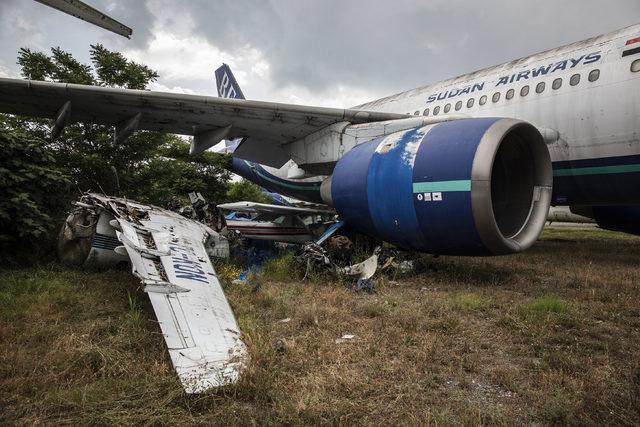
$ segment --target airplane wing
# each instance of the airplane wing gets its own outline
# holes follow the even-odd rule
[[[131,262],[132,271],[142,282],[151,302],[165,339],[172,362],[186,392],[195,393],[235,382],[248,360],[248,353],[235,318],[205,249],[204,240],[216,233],[202,224],[185,218],[173,212],[119,198],[90,194],[83,201],[106,211],[114,218],[108,223],[115,228],[117,238],[123,245],[115,248],[116,253],[127,254]]]
[[[132,29],[94,8],[79,0],[34,0],[40,3],[53,8],[70,15],[128,38],[132,35]]]
[[[310,215],[331,214],[335,212],[334,210],[328,207],[322,208],[306,208],[258,203],[254,202],[243,201],[217,205],[218,208],[228,211],[234,211],[252,213],[269,213],[281,215]]]
[[[14,114],[55,119],[52,135],[58,135],[67,123],[88,122],[116,127],[116,142],[122,142],[136,130],[147,130],[195,136],[191,148],[192,152],[201,152],[225,139],[247,137],[234,153],[237,157],[279,168],[291,158],[280,146],[295,141],[332,124],[340,122],[363,123],[406,118],[403,114],[376,112],[348,109],[340,109],[182,94],[14,79],[0,78],[0,112]]]

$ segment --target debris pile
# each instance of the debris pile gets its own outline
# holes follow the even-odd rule
[[[337,276],[346,275],[356,277],[355,290],[373,291],[374,287],[373,277],[377,271],[385,271],[394,270],[395,273],[406,274],[414,270],[414,261],[410,259],[400,259],[408,255],[402,254],[396,249],[380,245],[375,247],[371,256],[361,262],[353,264],[344,264],[351,262],[354,252],[354,244],[345,236],[340,235],[329,238],[323,246],[314,242],[308,242],[302,246],[296,258],[297,262],[305,267],[304,280],[314,271],[323,271]]]

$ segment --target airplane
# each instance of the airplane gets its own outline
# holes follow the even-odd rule
[[[640,233],[640,146],[638,142],[640,102],[640,24],[616,31],[346,109],[329,108],[225,98],[9,79],[0,79],[0,112],[53,119],[52,135],[59,134],[67,123],[84,121],[115,126],[115,143],[122,143],[137,129],[192,135],[191,153],[203,152],[223,140],[241,139],[233,154],[233,171],[269,190],[300,199],[333,207],[343,222],[358,231],[403,249],[441,255],[500,255],[521,252],[535,243],[544,225],[550,205],[570,206],[590,214],[602,228],[613,227],[631,233]],[[221,91],[240,90],[229,77]]]
[[[335,214],[332,210],[324,209],[274,205],[244,201],[216,205],[219,209],[230,212],[226,217],[226,226],[229,231],[238,233],[242,238],[257,240],[267,240],[286,243],[304,243],[320,236],[327,227],[328,220]]]
[[[224,97],[240,99],[244,99],[244,95],[229,66],[223,63],[215,72],[216,82],[219,96]],[[548,224],[559,223],[593,224],[596,221],[592,218],[572,212],[568,206],[550,207],[547,217]],[[241,141],[241,139],[231,141],[225,140],[223,146],[215,151],[221,153],[233,153]],[[290,175],[289,170],[298,166],[292,161],[281,168],[288,173],[280,175]],[[261,211],[260,206],[252,206],[254,215],[258,215]],[[262,189],[266,194],[273,195],[279,194]],[[227,219],[235,220],[234,217],[227,216]],[[278,173],[278,170],[272,170],[272,173]],[[320,181],[325,178],[320,176]]]

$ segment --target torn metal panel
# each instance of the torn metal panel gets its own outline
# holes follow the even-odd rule
[[[121,258],[125,252],[131,264],[133,274],[140,278],[153,306],[175,368],[187,393],[197,393],[215,387],[235,382],[247,361],[248,355],[238,326],[207,253],[207,245],[222,246],[217,250],[221,254],[228,253],[228,243],[215,232],[204,224],[185,218],[174,212],[122,199],[91,194],[83,197],[81,209],[86,210],[91,218],[99,218],[90,226],[104,232],[105,223],[112,233],[110,246],[100,243],[97,248],[92,245],[94,256],[103,256],[107,252]],[[70,234],[72,219],[68,219],[61,237]],[[82,231],[82,236],[90,233]],[[94,243],[98,233],[93,238]]]
[[[375,273],[378,267],[378,255],[380,252],[381,248],[377,247],[374,252],[374,254],[365,260],[361,262],[344,268],[338,269],[338,273],[339,272],[349,275],[358,276],[359,279],[366,280],[371,278]]]

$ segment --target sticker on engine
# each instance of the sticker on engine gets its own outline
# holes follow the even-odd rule
[[[442,201],[443,195],[442,197],[442,192],[425,192],[423,193],[418,193],[417,192],[416,197],[418,201],[424,201],[428,202],[435,201]]]

